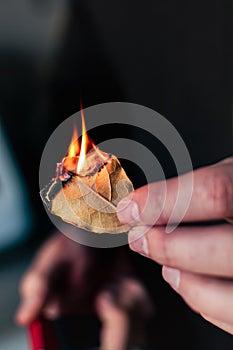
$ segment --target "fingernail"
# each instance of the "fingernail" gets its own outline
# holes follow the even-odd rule
[[[120,201],[120,202],[117,207],[117,213],[119,220],[123,223],[134,223],[139,222],[140,218],[139,215],[139,211],[137,203],[127,198]]]
[[[168,282],[171,286],[173,288],[176,290],[178,290],[180,282],[180,271],[176,269],[164,266],[163,267],[162,274],[165,281]]]
[[[149,251],[148,244],[146,236],[146,232],[148,231],[148,227],[140,226],[139,227],[135,227],[130,230],[129,233],[128,238],[131,249],[143,255],[148,257],[149,255]]]

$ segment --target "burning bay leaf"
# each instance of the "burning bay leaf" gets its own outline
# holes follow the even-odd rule
[[[78,174],[73,171],[77,168],[79,157],[72,157],[72,159],[64,158],[62,162],[57,165],[57,176],[40,192],[42,199],[51,213],[56,215],[62,218],[62,220],[73,225],[86,230],[98,233],[120,233],[125,232],[129,229],[126,225],[122,225],[119,221],[116,212],[116,206],[119,201],[133,190],[133,185],[127,176],[118,159],[113,155],[105,153],[95,147],[93,150],[86,155],[85,164]],[[72,162],[72,171],[68,170]]]

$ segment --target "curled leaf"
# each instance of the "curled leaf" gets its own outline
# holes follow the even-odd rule
[[[57,164],[57,177],[52,180],[49,184],[42,189],[40,193],[43,201],[52,214],[59,216],[64,221],[78,227],[92,232],[101,233],[120,233],[128,231],[127,225],[123,225],[119,222],[116,211],[116,206],[119,201],[133,190],[133,185],[127,176],[118,159],[113,154],[101,153],[94,150],[87,154],[85,165],[79,174],[74,173],[78,162],[78,157],[72,158],[72,172],[67,169],[68,159],[64,158],[62,163]]]

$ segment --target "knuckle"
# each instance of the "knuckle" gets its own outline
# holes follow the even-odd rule
[[[205,185],[206,191],[207,203],[211,205],[213,210],[217,216],[222,218],[227,217],[232,215],[233,211],[233,182],[232,177],[227,174],[219,171],[215,171],[212,176],[207,179],[208,183],[206,187]]]

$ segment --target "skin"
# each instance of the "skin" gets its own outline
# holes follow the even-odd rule
[[[126,350],[131,339],[129,332],[133,321],[130,317],[131,311],[135,312],[139,304],[144,306],[138,310],[141,323],[143,337],[143,323],[150,313],[152,308],[149,298],[142,284],[135,278],[124,275],[125,271],[130,271],[127,260],[123,255],[118,256],[111,266],[111,276],[105,274],[106,267],[102,265],[96,249],[83,246],[69,239],[60,233],[56,233],[42,246],[28,270],[23,277],[19,289],[21,302],[15,316],[16,322],[22,326],[27,326],[40,315],[52,321],[61,315],[82,314],[96,314],[102,322],[101,338],[101,350]]]
[[[172,233],[168,234],[165,228],[175,203],[178,185],[178,178],[166,180],[167,193],[163,208],[160,199],[160,188],[165,184],[161,182],[150,184],[135,191],[127,204],[127,199],[120,203],[118,209],[118,217],[124,223],[130,223],[133,227],[129,234],[129,241],[131,249],[155,261],[163,266],[162,273],[163,277],[171,286],[186,302],[189,306],[208,321],[233,335],[233,211],[233,156],[213,165],[193,171],[194,185],[191,201],[183,218],[183,225],[176,228]],[[145,198],[149,187],[151,198],[149,205],[145,208]],[[154,225],[154,219],[159,207],[162,214]],[[206,226],[203,222],[214,221],[218,223]],[[184,180],[192,174],[183,174]],[[138,218],[134,219],[138,207]],[[192,225],[195,223],[200,225]]]

